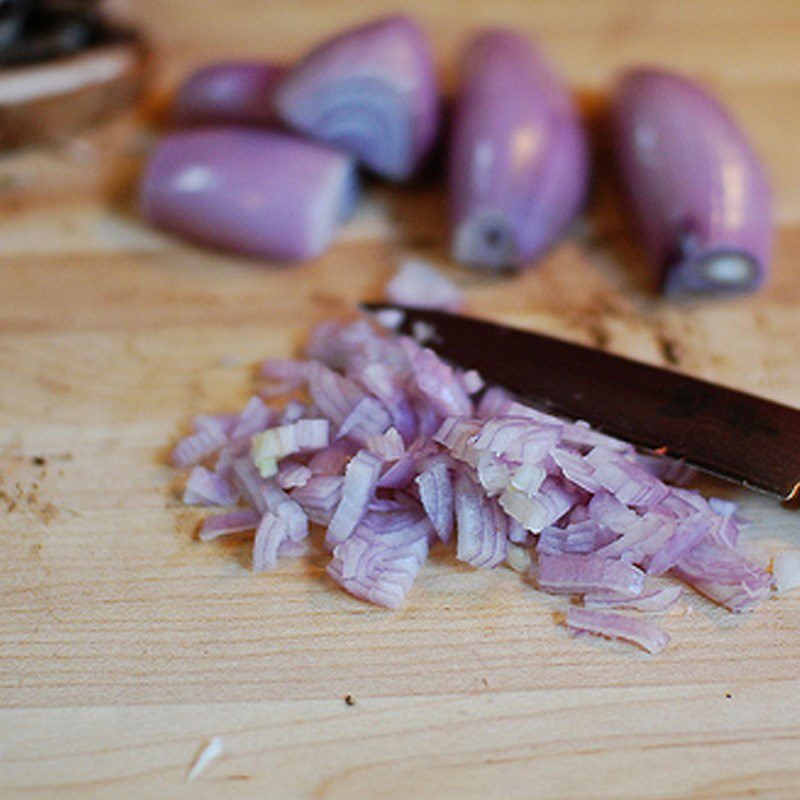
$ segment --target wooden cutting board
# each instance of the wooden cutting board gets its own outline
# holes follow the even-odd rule
[[[591,344],[800,405],[800,6],[795,2],[644,3],[628,2],[399,2],[428,23],[444,67],[472,26],[491,22],[515,24],[542,37],[556,63],[579,89],[599,92],[621,65],[647,60],[686,70],[712,86],[746,124],[774,179],[780,231],[773,281],[757,298],[675,304],[654,298],[620,220],[602,191],[586,221],[534,271],[499,282],[446,265],[443,197],[433,188],[373,192],[332,251],[317,262],[286,269],[204,252],[145,230],[133,212],[128,167],[148,146],[143,132],[108,133],[0,167],[15,176],[0,182],[0,515],[0,795],[4,798],[318,798],[322,799],[800,797],[800,593],[764,603],[753,615],[736,617],[694,597],[665,620],[675,643],[657,658],[611,643],[572,639],[553,622],[559,603],[539,595],[510,569],[477,573],[442,556],[425,567],[405,609],[393,614],[367,606],[332,588],[321,556],[284,564],[273,574],[252,576],[247,542],[201,545],[192,538],[199,515],[176,502],[178,483],[163,459],[191,413],[236,408],[246,398],[255,359],[289,354],[312,322],[348,310],[358,298],[375,297],[401,256],[418,255],[441,263],[465,287],[472,311]],[[378,13],[381,2],[142,0],[136,7],[161,56],[162,88],[206,58],[260,54],[292,57],[324,32]],[[800,546],[800,517],[763,498],[710,482],[705,488],[739,500],[753,523],[746,538],[759,553]],[[226,753],[193,784],[185,782],[190,762],[211,736],[221,736]]]

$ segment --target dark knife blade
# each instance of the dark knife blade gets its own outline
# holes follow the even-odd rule
[[[711,473],[776,495],[788,503],[800,498],[800,410],[672,371],[532,332],[443,312],[384,304],[364,304],[367,311],[393,308],[404,312],[400,331],[410,335],[423,322],[429,337],[426,345],[457,366],[478,370],[487,382],[501,385],[529,403],[551,413],[573,419],[583,419],[600,430],[644,448],[685,461]]]

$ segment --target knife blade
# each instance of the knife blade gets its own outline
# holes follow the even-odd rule
[[[599,430],[656,453],[679,459],[710,473],[776,495],[789,504],[800,499],[800,410],[669,370],[547,336],[473,318],[433,310],[370,302],[361,307],[371,312],[393,308],[403,313],[399,331],[411,335],[423,325],[428,338],[424,345],[457,366],[478,371],[487,382],[500,385],[532,405],[555,415],[586,421]]]

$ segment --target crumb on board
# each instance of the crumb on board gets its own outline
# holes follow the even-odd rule
[[[665,363],[674,366],[681,364],[681,348],[677,341],[663,333],[659,333],[656,338],[662,357]]]
[[[311,301],[317,305],[334,309],[339,310],[346,306],[344,299],[332,293],[318,290],[311,292],[310,297]]]
[[[351,707],[356,705],[356,700],[352,694],[348,694],[344,696],[344,701],[346,705]]]
[[[48,463],[46,457],[39,455],[33,456],[31,460],[33,465],[38,466],[44,466]]]
[[[58,515],[58,509],[52,503],[48,502],[39,507],[39,516],[42,522],[47,525]]]
[[[218,736],[214,736],[208,742],[195,759],[185,779],[190,782],[195,780],[217,759],[222,755],[224,749],[222,739]]]
[[[611,340],[611,336],[607,328],[601,319],[589,321],[586,330],[589,337],[593,345],[597,348],[603,350],[607,348]]]
[[[7,491],[4,488],[0,487],[0,500],[6,505],[5,511],[8,513],[12,512],[16,509],[17,503],[17,499],[14,497]]]

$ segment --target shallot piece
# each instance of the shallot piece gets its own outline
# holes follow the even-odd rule
[[[234,505],[238,499],[238,493],[226,478],[201,466],[197,466],[192,471],[187,482],[182,502],[186,505],[210,505],[225,506]]]
[[[341,498],[329,526],[327,538],[330,543],[336,544],[348,538],[366,512],[368,506],[373,497],[378,479],[381,463],[380,459],[368,451],[362,450],[351,459],[346,468]]]
[[[306,550],[312,523],[327,528],[322,545],[331,553],[327,573],[353,596],[391,608],[402,606],[432,546],[452,547],[458,560],[477,569],[507,564],[530,575],[538,589],[556,596],[574,595],[584,607],[568,609],[567,624],[576,630],[627,640],[656,653],[668,638],[654,623],[609,612],[615,608],[660,615],[680,599],[683,583],[735,612],[750,610],[770,592],[773,581],[782,592],[797,582],[797,564],[776,558],[772,575],[742,555],[736,505],[664,483],[660,463],[638,455],[630,445],[592,430],[583,422],[569,422],[518,403],[499,387],[488,387],[477,402],[472,395],[483,386],[480,377],[446,363],[417,343],[361,321],[323,324],[311,333],[304,360],[270,360],[260,365],[263,378],[289,381],[297,392],[308,392],[310,404],[292,398],[281,410],[253,396],[241,413],[196,416],[192,434],[175,448],[174,464],[189,468],[185,502],[239,507],[209,516],[200,529],[200,539],[209,540],[232,533],[252,533],[254,571],[273,570],[281,558],[299,556]]]
[[[392,180],[401,181],[409,178],[430,150],[437,132],[439,113],[439,98],[432,55],[425,34],[413,19],[398,14],[343,32],[315,48],[289,72],[276,93],[276,106],[281,119],[291,128],[350,153],[373,172]]]
[[[766,278],[773,236],[770,192],[765,171],[744,133],[719,102],[699,86],[684,77],[663,70],[640,68],[623,73],[614,94],[611,112],[615,153],[621,180],[644,247],[658,275],[662,290],[668,294],[749,292],[758,288]]]
[[[774,558],[773,569],[773,577],[776,591],[779,595],[800,588],[800,551],[795,550],[781,553]]]
[[[658,654],[669,642],[669,636],[658,624],[642,619],[637,619],[619,614],[597,611],[570,606],[566,616],[566,624],[572,631],[586,633],[613,639],[620,639],[633,643],[652,654]]]
[[[431,265],[419,260],[410,260],[403,263],[398,271],[386,286],[385,294],[389,301],[396,304],[422,308],[440,309],[450,311],[459,311],[463,303],[462,291]]]
[[[634,597],[641,594],[644,583],[644,573],[634,566],[617,559],[608,559],[595,555],[543,555],[539,556],[536,578],[539,587],[552,593],[585,594],[597,591],[612,591],[627,597]]]
[[[640,611],[661,612],[669,608],[677,602],[682,593],[681,586],[674,585],[643,591],[640,595],[633,597],[626,596],[615,592],[599,592],[592,594],[584,595],[584,606],[588,608],[622,608]]]
[[[173,117],[178,125],[243,125],[268,126],[276,123],[272,97],[286,71],[285,67],[273,64],[243,61],[209,63],[191,74],[177,90],[173,110]]]
[[[455,260],[474,267],[493,269],[522,266],[536,260],[555,243],[578,212],[587,194],[590,167],[587,139],[574,102],[539,50],[522,36],[506,28],[483,31],[472,40],[463,56],[461,78],[450,136],[448,187],[453,231],[452,250]]]
[[[172,134],[160,143],[147,168],[141,191],[141,207],[145,218],[155,226],[197,242],[258,257],[294,260],[317,257],[327,249],[340,225],[349,215],[354,206],[357,185],[354,164],[347,156],[322,146],[298,140],[286,134],[264,131],[229,129],[206,129]]]
[[[260,467],[265,460],[280,460],[286,456],[305,451],[316,451],[328,445],[330,422],[326,419],[302,419],[295,422],[268,429],[252,437],[252,451],[254,463]]]
[[[221,536],[253,531],[258,527],[260,520],[259,514],[250,508],[208,517],[204,520],[199,533],[200,541],[211,541]]]
[[[181,468],[191,466],[198,463],[223,447],[228,441],[228,436],[225,427],[209,425],[196,431],[192,434],[182,439],[175,447],[172,453],[172,462],[174,466]]]

